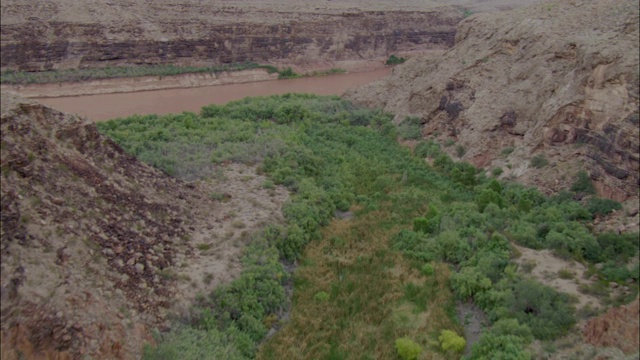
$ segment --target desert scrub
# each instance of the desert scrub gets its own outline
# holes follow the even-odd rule
[[[497,324],[521,330],[526,326],[537,339],[544,340],[564,335],[575,322],[570,298],[530,280],[515,269],[513,243],[537,249],[550,249],[572,259],[592,264],[609,262],[600,276],[617,281],[629,276],[620,266],[638,251],[632,237],[618,237],[614,234],[594,235],[589,228],[592,218],[615,208],[615,204],[593,201],[591,208],[573,200],[573,193],[561,193],[549,198],[534,189],[488,177],[470,164],[455,161],[433,141],[419,141],[413,152],[396,141],[401,132],[392,122],[393,116],[378,110],[364,109],[339,98],[299,94],[287,94],[206,106],[197,114],[135,116],[97,124],[100,130],[112,138],[131,154],[182,179],[216,179],[225,175],[215,163],[237,162],[260,165],[261,173],[274,185],[281,185],[290,191],[290,199],[283,208],[285,223],[271,226],[247,243],[241,278],[205,296],[194,310],[190,330],[161,336],[158,349],[202,346],[208,350],[211,344],[198,344],[212,337],[220,348],[247,358],[273,359],[292,358],[303,351],[311,358],[349,357],[396,358],[395,338],[407,337],[427,351],[442,352],[436,336],[444,330],[463,332],[455,317],[455,300],[473,300]],[[491,359],[512,348],[523,354],[527,336],[514,338],[494,325],[472,353]],[[287,305],[285,286],[291,286],[282,265],[297,262],[308,265],[297,267],[291,320],[264,343],[263,337]],[[334,220],[335,210],[349,208],[354,214],[348,221]],[[235,239],[235,246],[243,246],[248,241],[240,241],[233,225],[226,237]],[[418,325],[410,319],[429,317]]]
[[[420,118],[416,117],[407,117],[401,121],[398,126],[398,132],[400,139],[407,140],[416,140],[421,139],[422,135],[421,132],[422,122]]]
[[[535,168],[539,169],[544,167],[548,165],[548,161],[544,155],[537,155],[530,160],[530,165]]]
[[[501,150],[501,154],[505,157],[506,157],[512,153],[515,149],[514,147],[506,147]]]
[[[280,79],[286,79],[297,78],[301,76],[301,75],[298,74],[290,67],[285,68],[285,69],[278,71],[279,76],[277,77]]]
[[[595,188],[588,173],[584,171],[581,171],[577,174],[575,182],[572,185],[571,190],[575,192],[581,192],[589,194],[595,194]]]
[[[392,54],[386,61],[385,64],[388,65],[393,65],[400,64],[404,63],[407,59],[400,57],[397,56]]]

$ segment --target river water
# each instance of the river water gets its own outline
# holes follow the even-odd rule
[[[100,121],[133,115],[180,113],[184,111],[199,112],[203,106],[214,103],[221,104],[251,96],[263,96],[288,93],[311,93],[321,95],[340,95],[350,88],[380,79],[390,72],[390,68],[384,68],[373,71],[350,73],[316,77],[311,77],[214,86],[121,93],[63,97],[53,98],[35,98],[40,102],[61,111],[72,113],[87,117],[95,121]]]

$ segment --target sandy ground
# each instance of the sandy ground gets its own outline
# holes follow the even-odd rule
[[[527,266],[533,266],[530,275],[541,283],[573,296],[577,299],[577,308],[581,308],[588,305],[594,308],[601,308],[602,304],[600,300],[594,296],[582,293],[578,290],[580,285],[590,285],[594,282],[589,279],[585,279],[584,273],[588,270],[584,265],[572,260],[564,260],[554,256],[550,250],[535,250],[515,245],[512,245],[522,254],[516,261],[520,266],[521,269]]]
[[[176,306],[171,310],[180,312],[187,309],[198,294],[207,294],[217,286],[235,279],[241,272],[241,264],[242,250],[253,234],[261,230],[265,225],[283,223],[284,219],[281,212],[282,205],[289,197],[288,190],[279,186],[269,190],[262,187],[267,177],[256,174],[256,168],[240,164],[230,164],[218,168],[214,175],[205,181],[211,190],[211,196],[222,197],[215,212],[208,217],[208,223],[197,227],[189,244],[195,247],[195,251],[190,256],[182,252],[176,257],[176,266],[166,270],[177,278]]]

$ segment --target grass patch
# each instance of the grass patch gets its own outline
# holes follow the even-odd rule
[[[347,72],[345,69],[337,68],[332,68],[328,70],[314,71],[311,73],[304,76],[308,76],[315,77],[320,76],[325,76],[339,74],[343,74]]]

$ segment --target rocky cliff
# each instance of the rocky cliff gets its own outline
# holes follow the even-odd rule
[[[549,193],[570,188],[578,171],[588,171],[600,195],[618,200],[637,199],[638,193],[639,139],[638,107],[639,103],[639,60],[638,1],[615,0],[601,1],[575,1],[544,3],[507,12],[473,15],[459,24],[454,47],[441,56],[414,59],[396,68],[388,78],[350,93],[347,97],[360,103],[383,107],[397,114],[398,122],[408,115],[421,117],[423,125],[423,136],[456,143],[462,158],[484,169],[501,168],[503,172],[501,176],[537,186]],[[531,163],[535,156],[539,161]]]
[[[216,65],[249,61],[276,64],[303,64],[350,59],[369,59],[407,51],[449,48],[454,43],[455,25],[464,17],[462,8],[440,7],[432,5],[388,8],[379,6],[346,7],[328,4],[307,3],[305,7],[293,2],[277,2],[273,4],[244,1],[233,2],[184,0],[172,1],[115,0],[107,3],[97,2],[91,4],[59,0],[36,4],[23,0],[7,0],[2,2],[1,49],[1,69],[19,69],[31,71],[48,69],[145,64]]]
[[[188,183],[171,177],[125,153],[120,146],[97,132],[95,124],[7,93],[1,93],[1,197],[0,274],[2,359],[75,359],[79,358],[138,359],[144,343],[151,342],[150,329],[164,327],[167,313],[182,310],[199,292],[206,293],[219,284],[232,278],[240,272],[239,258],[244,238],[233,233],[231,217],[246,224],[247,233],[253,232],[262,221],[279,219],[279,207],[286,198],[286,190],[278,189],[271,195],[264,189],[248,192],[247,187],[259,188],[265,177],[257,175],[248,180],[249,169],[218,169],[227,179],[216,184],[199,182]],[[224,194],[225,203],[209,198],[213,192]]]

